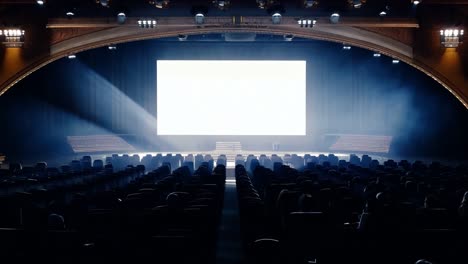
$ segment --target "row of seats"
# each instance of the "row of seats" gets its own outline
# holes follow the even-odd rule
[[[241,154],[235,156],[235,166],[240,164],[245,166],[248,172],[252,172],[251,165],[252,160],[257,160],[259,165],[273,170],[275,162],[276,163],[284,164],[296,169],[301,170],[310,163],[322,165],[337,166],[345,166],[349,164],[360,166],[364,168],[375,168],[380,165],[379,161],[370,157],[369,155],[364,154],[361,158],[355,154],[351,154],[348,161],[339,159],[339,157],[333,154],[320,154],[317,156],[306,154],[302,156],[295,154],[286,154],[282,157],[276,154],[269,156],[262,154],[257,158],[254,154],[250,154],[245,157]],[[408,161],[402,160],[403,164]],[[393,160],[389,160],[389,162],[394,162]]]
[[[9,169],[0,169],[0,195],[7,195],[22,191],[29,189],[34,189],[47,188],[43,185],[56,181],[62,181],[68,178],[76,178],[78,182],[84,175],[88,179],[93,175],[123,171],[128,167],[136,167],[143,165],[146,171],[151,171],[156,169],[163,165],[168,165],[172,171],[182,166],[187,166],[190,170],[192,174],[203,162],[207,162],[210,170],[213,170],[215,164],[227,165],[227,160],[225,155],[221,155],[217,158],[216,163],[211,155],[203,155],[199,154],[195,155],[190,154],[184,157],[180,154],[165,154],[167,155],[158,154],[153,156],[149,154],[140,159],[139,155],[129,155],[127,154],[121,155],[114,154],[103,159],[98,159],[92,160],[91,156],[84,156],[80,159],[73,160],[67,164],[63,165],[58,168],[48,166],[46,162],[39,162],[33,166],[23,166],[19,163],[9,163]]]
[[[308,163],[301,169],[297,169],[280,162],[275,162],[272,169],[261,165],[259,160],[255,157],[250,158],[249,163],[236,162],[236,183],[238,195],[242,236],[251,263],[412,263],[421,258],[431,259],[437,263],[457,263],[468,261],[468,255],[464,249],[468,245],[464,236],[468,233],[468,171],[466,167],[451,167],[435,162],[428,166],[420,161],[415,162],[386,160],[383,164],[375,164],[369,156],[358,157],[352,154],[349,161],[338,161],[333,157],[322,156],[322,160],[310,158]]]
[[[165,263],[187,263],[188,261],[198,263],[214,262],[214,251],[223,200],[226,169],[222,162],[213,168],[213,158],[205,160],[195,169],[192,161],[185,160],[172,167],[172,161],[177,159],[170,156],[163,157],[159,167],[145,174],[145,167],[139,159],[115,155],[108,158],[105,166],[93,166],[90,157],[85,156],[79,162],[73,161],[68,166],[73,169],[59,171],[56,175],[35,173],[48,170],[46,164],[37,165],[33,173],[27,177],[20,167],[9,171],[9,176],[4,176],[2,188],[10,190],[0,197],[0,246],[1,250],[0,257],[6,263],[29,263],[33,262],[64,263],[127,263],[155,261]],[[13,186],[22,190],[12,192]],[[117,168],[125,166],[122,170],[115,169],[114,164]],[[30,180],[34,184],[24,184]]]
[[[414,263],[417,259],[426,258],[440,264],[467,260],[465,236],[468,232],[468,171],[466,167],[451,167],[435,162],[429,165],[419,161],[413,162],[388,160],[382,163],[366,155],[359,157],[351,154],[348,161],[338,159],[335,155],[235,156],[235,171],[242,238],[249,263]],[[89,155],[58,168],[52,168],[42,161],[33,167],[25,167],[13,163],[9,170],[0,171],[0,258],[7,263],[49,262],[94,263],[110,262],[119,263],[161,262],[166,263],[214,263],[219,223],[224,200],[227,158],[222,154],[215,161],[211,155],[158,155],[153,156],[113,155],[102,160],[93,160]]]

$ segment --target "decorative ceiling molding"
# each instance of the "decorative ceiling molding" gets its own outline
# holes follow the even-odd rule
[[[52,36],[53,43],[50,47],[50,53],[32,62],[26,67],[0,85],[0,95],[20,80],[45,65],[70,54],[108,45],[156,38],[173,37],[180,35],[190,35],[216,33],[245,32],[252,33],[282,35],[291,34],[298,37],[343,43],[379,52],[407,63],[428,75],[452,93],[468,109],[468,94],[465,87],[453,83],[444,75],[425,63],[414,58],[412,32],[420,26],[413,19],[373,19],[365,18],[361,19],[351,18],[342,20],[336,25],[321,17],[314,28],[301,28],[297,23],[298,18],[284,17],[281,24],[271,24],[271,17],[207,17],[203,25],[195,25],[193,17],[157,18],[158,23],[155,28],[141,29],[134,18],[129,18],[124,25],[120,25],[113,21],[98,19],[87,20],[82,19],[60,20],[51,20],[47,26]]]

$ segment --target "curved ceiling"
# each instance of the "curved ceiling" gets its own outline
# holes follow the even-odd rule
[[[357,10],[347,11],[346,16],[340,18],[340,23],[332,23],[328,16],[317,17],[317,26],[313,28],[300,28],[297,23],[298,19],[306,16],[310,17],[310,10],[303,7],[288,8],[280,24],[272,24],[271,16],[258,16],[259,12],[266,12],[257,8],[253,0],[254,6],[238,9],[249,14],[253,12],[255,16],[244,16],[232,15],[237,9],[223,11],[223,16],[212,16],[221,12],[216,7],[210,6],[210,16],[206,16],[204,25],[196,25],[192,16],[173,16],[174,12],[190,13],[186,7],[188,3],[184,2],[185,6],[173,7],[158,13],[158,27],[151,29],[143,29],[138,27],[136,22],[140,17],[128,17],[125,23],[119,24],[109,14],[102,16],[101,11],[90,13],[88,17],[83,17],[70,19],[64,18],[49,18],[45,29],[41,33],[50,34],[49,45],[46,52],[41,53],[20,67],[7,77],[0,76],[0,96],[16,83],[38,69],[58,59],[70,54],[108,45],[113,44],[140,40],[184,35],[235,32],[243,32],[282,35],[289,34],[303,38],[323,40],[344,43],[379,52],[407,63],[428,75],[452,93],[464,106],[468,109],[468,89],[466,85],[466,79],[463,75],[463,65],[459,66],[455,75],[453,69],[449,70],[435,58],[427,58],[426,54],[420,52],[415,54],[415,48],[418,42],[416,34],[423,31],[420,27],[420,22],[414,18],[414,12],[404,13],[410,17],[402,18],[395,17],[393,12],[386,19],[364,14],[368,11],[378,8],[367,3],[366,12]],[[423,1],[423,9],[431,4],[439,4],[434,0]],[[439,32],[431,28],[424,38],[433,38],[433,32]],[[56,11],[61,11],[52,7],[48,7],[47,12]],[[329,12],[323,5],[319,12]],[[412,10],[405,4],[405,12]],[[241,5],[235,1],[232,1],[233,6]],[[142,8],[144,12],[149,12],[147,8]],[[440,46],[436,38],[435,43]],[[46,17],[52,16],[47,13]]]

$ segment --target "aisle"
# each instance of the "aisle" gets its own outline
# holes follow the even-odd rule
[[[227,178],[226,182],[225,197],[220,226],[216,254],[216,263],[225,264],[235,263],[237,264],[243,262],[243,255],[240,232],[240,223],[236,190],[234,172],[234,168],[227,168],[226,174]]]

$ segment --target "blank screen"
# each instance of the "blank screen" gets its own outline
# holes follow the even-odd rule
[[[306,135],[306,61],[251,61],[229,60],[157,60],[157,135]]]

